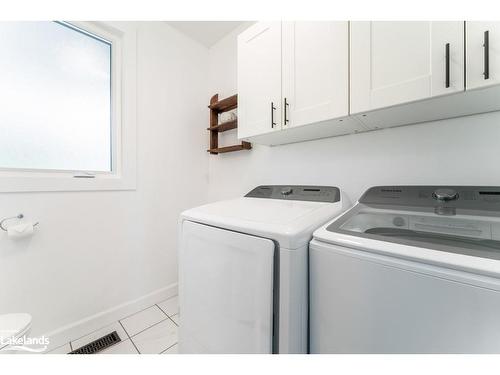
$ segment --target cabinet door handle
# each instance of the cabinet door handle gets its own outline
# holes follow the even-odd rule
[[[448,88],[450,87],[450,44],[448,43],[446,43],[445,48],[445,87]]]
[[[271,126],[273,129],[276,124],[274,121],[274,112],[276,109],[276,107],[275,107],[273,102],[271,102]]]
[[[285,125],[289,122],[287,114],[287,109],[289,105],[288,101],[287,103],[287,99],[285,96],[284,101],[284,123]]]
[[[489,32],[488,30],[484,32],[484,41],[483,45],[484,51],[484,71],[483,73],[484,79],[489,79]]]

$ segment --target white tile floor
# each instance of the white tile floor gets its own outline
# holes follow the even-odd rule
[[[178,348],[177,342],[179,319],[178,297],[175,296],[105,327],[102,328],[70,342],[49,352],[49,354],[63,354],[79,348],[111,332],[116,331],[121,338],[120,342],[99,353],[106,354],[178,354]]]

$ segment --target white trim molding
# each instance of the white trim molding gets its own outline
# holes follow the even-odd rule
[[[51,340],[47,351],[52,350],[71,341],[73,341],[101,328],[105,327],[147,308],[161,302],[178,294],[178,284],[174,283],[131,301],[127,302],[72,323],[43,335]]]

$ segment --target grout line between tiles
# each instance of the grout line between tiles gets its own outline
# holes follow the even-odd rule
[[[158,302],[157,304],[155,304],[160,310],[160,311],[166,315],[166,316],[170,316],[159,306]]]
[[[169,318],[168,314],[159,307],[158,304],[154,304],[150,306],[149,306],[134,313],[128,315],[122,318],[117,321],[124,330],[126,334],[130,338],[131,338],[125,328],[121,323],[121,321],[126,319],[132,316],[142,312],[154,306],[155,306],[163,313]],[[81,339],[102,329],[112,325],[113,323],[104,326],[102,326],[83,335],[73,339],[69,341],[70,347],[72,352],[74,350],[72,342],[76,341]],[[166,300],[168,300],[177,296],[178,295],[174,295],[174,296],[168,298],[160,302],[168,301]],[[149,328],[165,320],[164,318],[162,321],[156,323],[149,327],[147,327]],[[135,336],[140,333],[147,329],[148,328],[145,329],[143,330],[134,335]]]
[[[118,320],[121,321],[127,319],[131,317],[144,311],[149,309],[154,306],[158,307],[157,304],[152,304],[154,305],[151,305],[134,313],[128,315]],[[163,310],[159,309],[163,312]]]
[[[178,327],[180,326],[169,316],[168,319],[169,319]],[[175,313],[174,315],[176,315]]]
[[[160,304],[156,304],[157,307],[165,314],[169,317],[175,315],[179,314],[179,312],[177,312],[174,314],[170,315],[164,310],[158,305]]]
[[[131,340],[134,336],[135,337],[141,333],[161,323],[167,320],[169,320],[169,318],[168,316],[166,317],[160,321],[156,323],[155,323],[148,327],[142,330],[131,336],[130,335]]]
[[[118,322],[121,326],[125,332],[128,338],[129,339],[136,350],[138,354],[141,354],[134,342],[123,325],[120,320],[119,322],[118,320]]]
[[[160,307],[159,304],[156,304],[157,307],[168,317],[169,317],[169,314]]]
[[[121,321],[118,321],[118,322],[122,328],[125,332],[126,334],[129,339],[131,338],[127,331],[123,325]]]
[[[167,348],[158,354],[162,354],[164,353],[168,350],[174,346],[178,344],[178,342],[175,343]]]
[[[132,336],[129,336],[131,341],[134,345],[140,354],[142,354],[137,348],[133,340],[133,338],[144,332],[153,327],[165,321],[170,320],[176,327],[180,327],[167,316],[166,318],[160,321],[141,331]],[[176,343],[172,345],[166,349],[159,353],[160,354],[167,350],[174,345],[178,343],[177,341]],[[127,334],[128,336],[128,333]]]

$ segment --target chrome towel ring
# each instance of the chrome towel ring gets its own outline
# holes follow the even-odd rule
[[[15,219],[23,219],[24,217],[24,215],[23,214],[19,214],[19,215],[2,219],[0,222],[0,229],[4,231],[7,231],[7,229],[8,228],[4,227],[4,223],[7,221]],[[40,223],[36,222],[38,223],[33,224],[33,226],[36,226]]]

